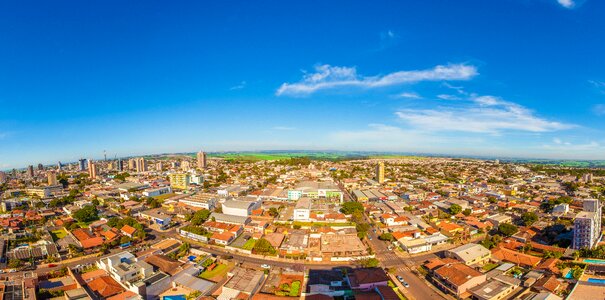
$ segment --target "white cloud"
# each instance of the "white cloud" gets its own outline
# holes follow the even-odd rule
[[[406,92],[399,94],[394,97],[399,98],[417,99],[421,99],[422,98],[419,94],[411,92]]]
[[[241,81],[240,83],[236,85],[231,87],[230,90],[237,90],[245,88],[247,83],[246,81]]]
[[[332,66],[327,64],[316,66],[314,73],[305,74],[300,82],[294,83],[283,83],[276,92],[276,95],[291,95],[295,96],[308,95],[321,90],[348,87],[356,87],[368,89],[399,85],[419,82],[423,81],[460,80],[468,80],[479,74],[476,67],[462,64],[439,65],[431,69],[422,70],[400,71],[385,75],[367,76],[359,75],[355,67],[346,67]]]
[[[571,8],[575,7],[575,2],[572,0],[557,0],[560,5],[566,8]]]
[[[451,131],[498,134],[504,131],[547,132],[568,129],[574,127],[574,125],[551,121],[537,116],[530,110],[520,105],[491,96],[472,97],[470,104],[440,107],[435,109],[406,109],[395,112],[400,120],[417,129],[432,131]]]
[[[605,104],[597,104],[593,106],[593,111],[596,115],[601,116],[605,116]]]
[[[443,100],[459,100],[460,98],[454,95],[446,94],[439,94],[441,95],[437,95],[436,97]]]

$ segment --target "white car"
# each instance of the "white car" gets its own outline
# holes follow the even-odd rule
[[[269,269],[270,267],[271,266],[267,264],[263,264],[262,263],[261,268],[265,269]]]

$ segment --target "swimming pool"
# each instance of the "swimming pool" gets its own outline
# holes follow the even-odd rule
[[[605,264],[605,260],[593,259],[584,259],[585,264],[586,263],[593,264]]]
[[[573,277],[573,270],[569,270],[564,277],[566,279],[572,279]]]
[[[164,295],[163,300],[186,300],[186,297],[183,295],[172,295],[170,296],[165,296]]]
[[[596,283],[605,285],[605,279],[589,278],[588,278],[587,282]]]

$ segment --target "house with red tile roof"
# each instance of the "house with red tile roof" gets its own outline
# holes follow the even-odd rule
[[[519,252],[502,247],[498,247],[491,250],[492,254],[492,259],[497,259],[497,260],[510,262],[523,267],[528,267],[533,268],[541,262],[541,258]]]
[[[120,230],[122,234],[131,238],[132,238],[137,230],[137,229],[133,227],[128,225],[124,225]]]

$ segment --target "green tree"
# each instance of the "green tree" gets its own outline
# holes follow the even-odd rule
[[[274,255],[277,253],[275,249],[270,243],[270,242],[263,238],[259,238],[261,239],[257,240],[253,248],[253,253],[257,254],[266,255]]]
[[[269,215],[273,217],[277,217],[279,214],[279,210],[277,208],[273,207],[272,206],[269,210]]]
[[[381,240],[386,241],[393,241],[394,239],[393,235],[391,233],[387,232],[386,233],[382,233],[378,238]]]
[[[85,206],[81,209],[77,211],[73,214],[73,218],[80,222],[88,222],[92,221],[97,220],[99,219],[98,214],[96,207],[91,205],[86,205],[88,206]]]
[[[533,212],[526,212],[521,215],[521,218],[525,226],[530,226],[538,220],[538,216]]]
[[[193,215],[190,221],[192,225],[200,225],[207,221],[211,214],[212,213],[208,210],[206,209],[202,209],[197,211],[193,214]]]
[[[455,215],[461,212],[462,211],[462,207],[460,205],[456,204],[452,204],[449,209],[450,214]]]
[[[361,203],[357,202],[345,202],[342,206],[340,210],[342,214],[348,215],[353,213],[357,211],[363,212],[364,210],[363,206]]]
[[[498,232],[505,236],[507,236],[509,237],[513,235],[518,232],[518,228],[514,225],[506,223],[502,223],[504,224],[500,224],[498,228]]]
[[[461,212],[466,216],[470,216],[472,214],[472,210],[469,208],[466,209]]]

